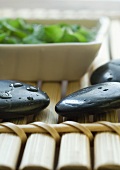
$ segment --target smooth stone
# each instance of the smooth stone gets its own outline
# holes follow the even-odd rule
[[[106,82],[120,82],[120,59],[115,59],[117,60],[112,60],[109,62],[101,66],[94,71],[91,76],[90,80],[91,84],[96,84]]]
[[[8,80],[0,80],[0,118],[4,119],[17,118],[25,116],[32,114],[34,114],[44,109],[48,106],[50,101],[48,95],[44,92],[33,86],[20,82]]]
[[[84,88],[71,94],[67,96],[56,104],[55,109],[58,114],[62,116],[72,118],[76,118],[81,117],[81,114],[98,114],[115,109],[116,109],[120,108],[120,83],[118,82],[106,82],[108,83],[103,83],[90,86],[86,88]]]

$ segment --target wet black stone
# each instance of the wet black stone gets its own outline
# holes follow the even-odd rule
[[[117,60],[112,60],[109,62],[101,66],[94,71],[91,76],[90,80],[91,84],[96,84],[106,82],[120,82],[120,59],[115,59]]]
[[[120,83],[118,82],[109,82],[105,83],[102,83],[94,85],[88,87],[75,92],[67,96],[59,102],[57,104],[55,107],[56,112],[60,115],[63,116],[71,118],[74,117],[80,117],[82,113],[87,114],[98,114],[115,109],[120,108]]]
[[[0,118],[4,119],[17,118],[33,114],[42,110],[48,106],[50,101],[48,95],[42,91],[38,89],[37,88],[27,84],[15,81],[7,80],[0,80]]]

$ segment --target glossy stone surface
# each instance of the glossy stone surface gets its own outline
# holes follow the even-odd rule
[[[37,112],[47,107],[50,101],[48,95],[35,87],[32,86],[27,84],[15,81],[7,80],[0,80],[0,118],[6,119],[15,118],[21,117],[36,113]]]
[[[115,59],[117,60],[112,60],[109,62],[101,66],[94,71],[91,76],[90,80],[91,84],[96,84],[106,82],[120,82],[120,59]]]
[[[74,118],[80,117],[82,113],[87,114],[97,114],[114,109],[120,108],[120,83],[118,82],[106,82],[108,83],[103,83],[90,86],[86,88],[80,90],[71,94],[60,101],[55,107],[56,112],[62,116]]]

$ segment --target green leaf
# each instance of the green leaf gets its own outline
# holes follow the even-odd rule
[[[97,32],[97,28],[91,29],[75,24],[71,24],[63,23],[51,25],[33,24],[29,23],[23,19],[19,18],[14,19],[4,18],[2,19],[0,19],[0,43],[12,43],[10,44],[19,43],[32,44],[49,43],[53,43],[72,42],[88,42],[94,40]]]
[[[52,43],[59,42],[60,38],[63,36],[64,31],[59,27],[61,26],[55,25],[48,25],[50,26],[45,26],[44,30],[45,28],[45,39],[44,40],[49,43]]]
[[[72,25],[70,25],[70,27],[74,33],[75,32],[78,31],[80,28],[80,26],[76,24]]]
[[[33,30],[33,25],[28,23],[24,20],[20,18],[16,19],[18,20],[20,26],[20,30],[21,29],[27,32],[32,33],[34,29]]]
[[[80,42],[87,42],[87,38],[83,35],[79,33],[74,33],[74,35],[78,40]]]
[[[34,35],[30,35],[30,36],[24,38],[23,41],[24,44],[39,44],[43,43],[43,42],[37,39]]]
[[[78,40],[71,29],[69,28],[65,28],[64,31],[64,33],[59,42],[78,42]]]
[[[3,21],[3,26],[8,30],[12,32],[12,33],[20,38],[23,38],[27,36],[27,34],[22,31],[17,29],[10,25],[5,21]]]
[[[34,24],[33,27],[33,34],[36,38],[40,40],[44,40],[45,34],[45,30],[43,25]]]
[[[4,33],[0,34],[0,43],[3,42],[4,38],[5,40],[6,34],[7,33]]]
[[[10,25],[12,25],[10,26],[18,29],[20,28],[20,24],[18,20],[19,19],[7,19],[7,23]]]
[[[23,42],[19,41],[21,40],[15,37],[5,37],[4,41],[2,42],[5,44],[19,44]]]

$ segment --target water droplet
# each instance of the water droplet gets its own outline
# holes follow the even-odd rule
[[[6,103],[9,103],[7,102],[9,101],[5,100]]]
[[[108,89],[104,89],[103,91],[108,91]]]
[[[10,92],[0,92],[0,98],[4,99],[8,99],[13,97],[12,96]]]
[[[23,84],[18,82],[19,83],[14,83],[13,86],[15,87],[19,87],[23,86]]]
[[[9,87],[13,87],[13,84],[10,84]]]
[[[31,96],[27,97],[28,100],[33,100],[33,97],[29,97]]]
[[[112,77],[107,78],[108,81],[110,81],[114,78]]]
[[[94,103],[90,102],[87,104],[91,105]]]
[[[98,87],[98,89],[102,89],[102,87]]]
[[[37,92],[39,90],[35,87],[31,86],[26,88],[28,89],[26,90],[33,92]]]

